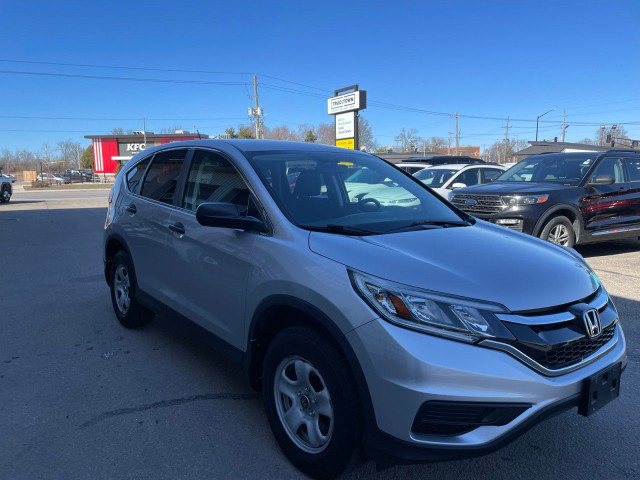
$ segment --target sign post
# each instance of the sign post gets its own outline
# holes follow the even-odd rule
[[[358,123],[359,111],[366,108],[366,91],[362,90],[358,90],[358,84],[338,89],[334,91],[334,97],[328,99],[328,115],[334,115],[336,146],[355,150],[359,150]]]

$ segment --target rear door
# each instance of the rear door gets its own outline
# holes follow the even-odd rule
[[[629,202],[630,214],[629,223],[640,224],[640,157],[628,157],[623,159],[623,163],[626,171],[626,196]]]
[[[585,230],[588,234],[595,235],[607,234],[621,227],[633,222],[633,215],[630,205],[631,195],[629,194],[623,167],[622,159],[617,157],[604,157],[589,174],[585,191],[586,195],[581,200],[581,208],[583,215]],[[613,178],[614,183],[602,185],[594,184],[595,178],[608,176]]]
[[[130,250],[139,288],[146,293],[163,302],[168,300],[167,280],[171,277],[169,256],[170,252],[168,227],[179,177],[188,149],[173,149],[159,152],[151,159],[150,165],[143,172],[131,170],[127,178],[130,194],[122,207],[127,220],[122,226]]]
[[[241,214],[259,216],[247,184],[227,157],[214,150],[202,149],[195,151],[189,167],[181,198],[177,203],[178,208],[172,214],[170,222],[174,229],[169,234],[171,265],[171,278],[168,285],[171,291],[170,306],[234,346],[242,349],[244,334],[244,318],[245,298],[253,243],[260,234],[232,229],[201,226],[194,216],[198,206],[204,202],[229,202],[237,205]]]

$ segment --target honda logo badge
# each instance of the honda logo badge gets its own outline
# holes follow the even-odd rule
[[[600,335],[602,331],[601,323],[598,311],[592,308],[586,311],[582,315],[587,335],[591,338],[594,338]]]

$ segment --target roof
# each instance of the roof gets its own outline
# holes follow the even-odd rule
[[[399,163],[403,161],[413,161],[421,159],[425,159],[430,158],[434,156],[439,156],[443,154],[436,152],[425,152],[424,155],[420,155],[420,153],[416,152],[377,152],[375,155],[389,162],[394,163]]]
[[[503,169],[502,165],[490,163],[477,163],[473,164],[465,163],[460,164],[445,164],[441,165],[427,166],[428,169],[452,169],[459,170],[466,167],[479,168],[498,168]]]
[[[177,141],[148,148],[143,151],[146,154],[161,150],[165,148],[188,147],[215,147],[224,145],[227,146],[231,145],[243,152],[283,151],[281,150],[304,152],[322,152],[345,153],[364,155],[370,155],[368,153],[332,146],[307,142],[298,142],[275,140],[235,139],[192,139],[194,140]]]
[[[530,146],[513,154],[516,159],[522,159],[532,155],[544,153],[559,153],[567,151],[589,151],[593,152],[606,151],[611,148],[608,146],[600,146],[587,144],[564,142],[552,142],[540,141],[538,142],[529,142]]]

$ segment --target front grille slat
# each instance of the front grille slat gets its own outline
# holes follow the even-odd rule
[[[484,195],[462,194],[455,194],[451,202],[457,207],[469,214],[480,217],[485,216],[491,216],[501,212],[506,208],[506,206],[499,195]],[[473,200],[478,203],[472,205],[468,205],[466,200]]]
[[[602,288],[598,291],[581,301],[566,305],[529,313],[497,314],[496,316],[512,333],[517,339],[510,345],[547,370],[560,370],[578,364],[595,353],[614,339],[618,321],[617,314],[606,293]],[[595,339],[588,336],[581,316],[571,313],[571,307],[577,304],[586,305],[595,309],[599,312],[603,327],[602,332]]]
[[[614,336],[615,324],[608,327],[602,331],[601,335],[595,338],[584,338],[548,351],[538,362],[545,367],[553,370],[572,365],[591,355],[611,340]]]

